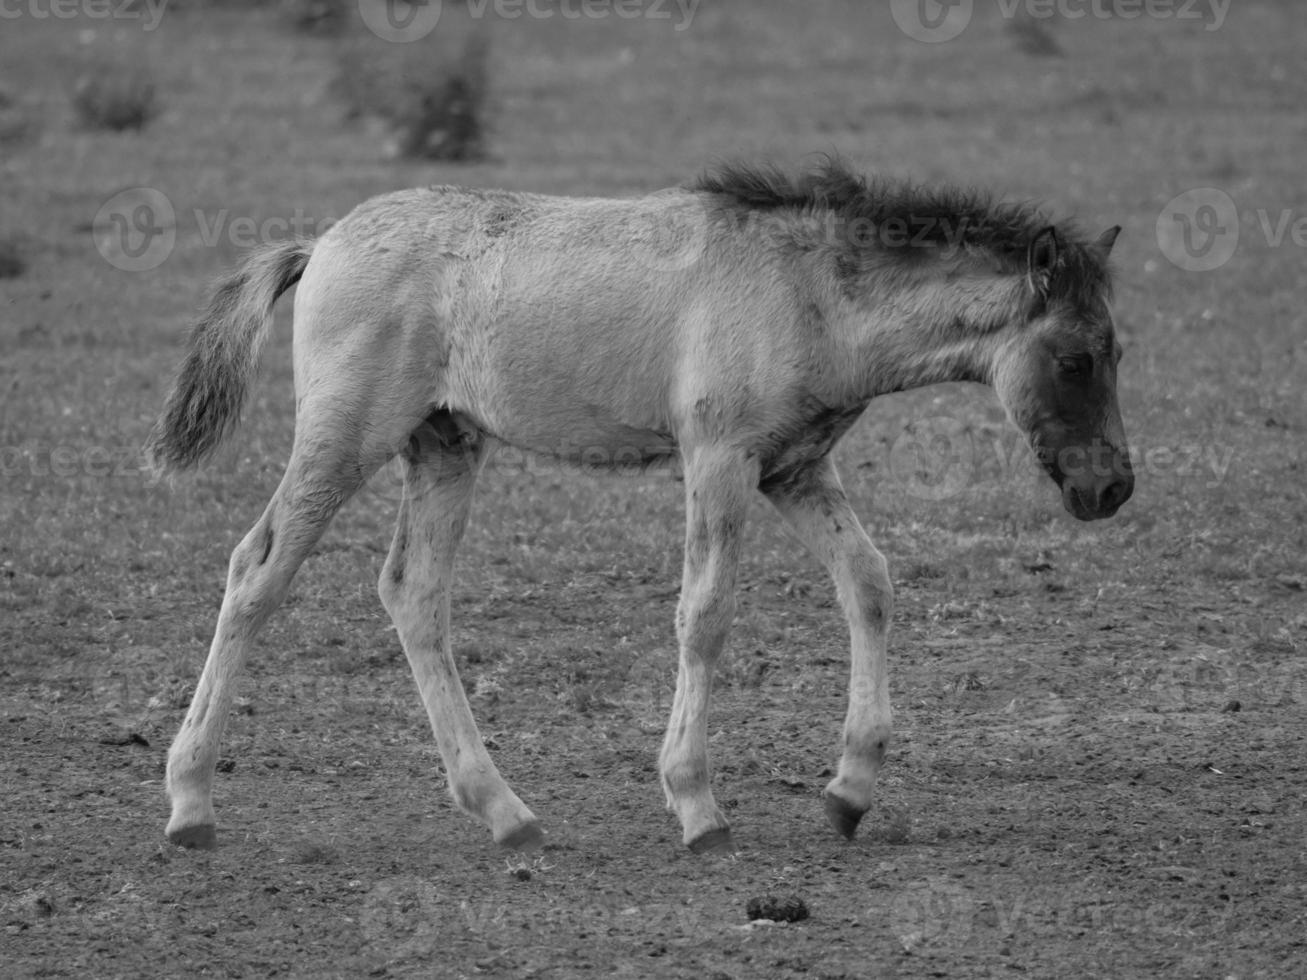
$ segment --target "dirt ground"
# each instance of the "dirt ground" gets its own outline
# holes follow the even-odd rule
[[[1233,9],[1218,32],[1169,20],[1058,21],[1050,29],[1062,53],[1039,56],[991,10],[956,41],[930,46],[907,37],[875,5],[708,4],[685,35],[639,23],[497,25],[493,159],[475,166],[385,160],[371,130],[341,120],[328,95],[334,41],[296,33],[272,13],[170,13],[146,52],[166,85],[165,113],[142,134],[89,134],[66,116],[67,81],[87,46],[110,42],[112,27],[15,20],[0,37],[0,80],[43,120],[38,133],[4,145],[0,201],[29,258],[25,275],[2,281],[0,518],[0,973],[5,976],[906,978],[927,977],[1295,978],[1307,974],[1307,601],[1301,248],[1258,231],[1301,204],[1302,11],[1267,0]],[[163,759],[193,690],[221,598],[227,555],[275,487],[292,432],[288,317],[284,311],[246,424],[213,466],[170,487],[148,483],[136,457],[207,281],[238,254],[238,242],[206,243],[192,215],[334,214],[385,188],[440,181],[577,193],[632,192],[685,179],[716,154],[798,158],[836,145],[870,170],[983,182],[1125,230],[1118,253],[1123,412],[1140,460],[1137,495],[1114,521],[1080,526],[1065,515],[986,389],[954,385],[880,401],[838,450],[853,503],[891,563],[897,596],[890,647],[896,728],[876,807],[851,843],[826,827],[819,795],[837,758],[849,642],[828,581],[759,503],[750,520],[737,619],[712,706],[715,793],[734,823],[738,858],[694,857],[664,807],[655,764],[673,687],[682,487],[667,474],[603,478],[510,458],[487,473],[461,559],[453,617],[463,678],[491,754],[550,835],[540,855],[504,854],[450,803],[420,701],[374,588],[395,514],[394,488],[384,474],[344,510],[260,640],[226,736],[217,784],[219,849],[197,854],[164,842]],[[129,274],[106,265],[87,231],[99,206],[124,185],[164,187],[179,212],[177,251],[154,273]],[[1209,274],[1174,268],[1154,230],[1168,200],[1202,185],[1227,189],[1243,209],[1239,253]],[[962,454],[901,466],[914,424],[963,432]],[[791,924],[749,922],[749,901],[801,898],[809,916]]]
[[[1044,572],[1017,593],[939,602],[931,579],[901,582],[894,657],[898,736],[877,809],[851,844],[824,826],[818,796],[833,759],[842,707],[842,635],[817,575],[746,583],[744,612],[770,640],[735,650],[712,717],[718,788],[743,849],[738,859],[698,859],[682,849],[674,819],[662,810],[655,761],[671,672],[634,654],[645,634],[668,634],[674,599],[665,589],[596,572],[565,586],[488,600],[461,595],[465,673],[484,732],[507,776],[547,823],[550,843],[535,859],[497,853],[484,833],[447,803],[417,696],[379,620],[363,626],[364,651],[299,639],[261,659],[228,739],[218,787],[222,846],[214,853],[187,852],[162,842],[161,764],[188,687],[152,676],[160,651],[123,647],[97,691],[73,684],[5,702],[4,941],[8,975],[887,977],[946,976],[1294,976],[1304,954],[1302,679],[1292,649],[1266,641],[1236,658],[1220,655],[1249,599],[1162,586],[1100,609]],[[799,896],[811,915],[795,925],[750,926],[745,905],[760,895]],[[103,708],[136,685],[160,691],[132,718]],[[1300,596],[1264,596],[1262,616],[1300,610]],[[567,658],[531,654],[527,639],[546,630]],[[506,669],[494,650],[523,648]],[[130,619],[167,614],[144,603]]]

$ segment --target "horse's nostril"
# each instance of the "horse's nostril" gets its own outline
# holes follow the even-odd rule
[[[1129,498],[1132,490],[1131,484],[1124,480],[1117,480],[1107,486],[1101,493],[1099,511],[1115,510]]]

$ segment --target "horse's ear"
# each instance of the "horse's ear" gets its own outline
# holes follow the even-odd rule
[[[1109,228],[1102,233],[1094,242],[1092,246],[1102,261],[1107,259],[1118,236],[1121,231],[1121,226],[1117,225]]]
[[[1032,293],[1042,298],[1046,298],[1062,247],[1055,227],[1049,226],[1041,231],[1031,240],[1028,250],[1028,280]]]

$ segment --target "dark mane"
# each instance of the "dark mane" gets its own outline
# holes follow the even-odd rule
[[[887,178],[864,178],[837,159],[828,159],[818,166],[792,176],[774,166],[727,163],[705,173],[690,184],[689,190],[717,195],[742,212],[835,216],[841,229],[835,244],[847,253],[841,264],[850,272],[864,264],[864,259],[888,255],[906,263],[946,249],[991,255],[1003,272],[1024,272],[1032,240],[1047,228],[1055,227],[1062,245],[1058,267],[1050,287],[1049,298],[1085,303],[1104,298],[1110,289],[1110,272],[1073,221],[1054,222],[1033,203],[998,202],[987,192],[947,185],[928,186]]]

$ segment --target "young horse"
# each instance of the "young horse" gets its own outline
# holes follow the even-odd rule
[[[168,757],[169,839],[206,848],[217,842],[211,785],[235,681],[258,629],[284,598],[292,577],[339,507],[378,469],[397,454],[404,460],[404,498],[379,587],[417,681],[457,804],[511,848],[532,847],[542,840],[535,817],[501,778],[478,733],[450,651],[451,570],[478,474],[497,443],[583,462],[645,465],[679,454],[684,470],[687,527],[677,629],[680,653],[676,692],[660,761],[666,798],[694,851],[732,851],[729,827],[710,790],[706,719],[712,671],[735,612],[733,588],[746,504],[760,490],[833,576],[851,633],[850,695],[838,773],[825,790],[825,813],[848,838],[869,806],[892,729],[885,660],[892,588],[885,559],[862,530],[831,461],[830,450],[876,395],[951,380],[990,382],[1059,487],[1066,510],[1083,520],[1110,517],[1132,492],[1133,478],[1115,391],[1117,359],[1106,265],[1117,227],[1091,242],[1026,206],[997,204],[978,194],[864,180],[833,162],[794,178],[769,169],[728,166],[688,186],[633,200],[575,199],[440,187],[395,193],[364,203],[316,242],[288,242],[256,253],[215,292],[147,448],[159,471],[186,468],[211,452],[236,421],[277,297],[299,281],[294,320],[295,442],[285,474],[266,510],[234,552],[213,643],[187,715]]]

